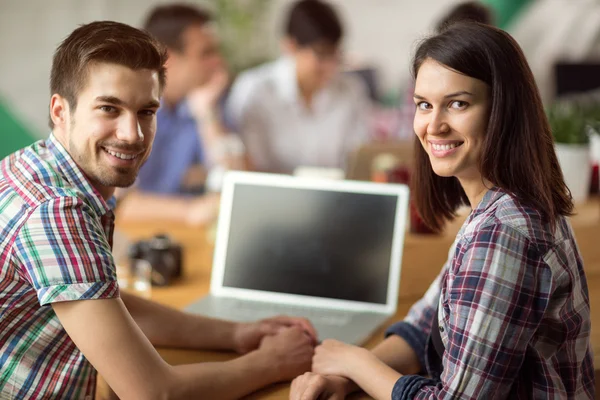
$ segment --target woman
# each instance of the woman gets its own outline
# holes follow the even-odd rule
[[[359,387],[377,399],[435,399],[440,398],[483,399],[594,398],[593,369],[590,342],[590,315],[588,291],[581,258],[567,218],[572,212],[573,206],[554,152],[552,136],[531,71],[519,46],[507,33],[492,27],[475,23],[455,24],[419,45],[413,64],[416,111],[413,127],[417,136],[414,194],[424,220],[438,231],[462,203],[471,204],[472,211],[459,232],[441,272],[422,299],[413,306],[406,318],[389,329],[385,341],[371,351],[334,341],[325,341],[316,350],[313,360],[313,371],[296,379],[292,386],[291,399],[340,398]]]
[[[335,9],[329,4],[320,0],[299,0],[292,5],[287,18],[282,46],[286,54],[280,59],[242,73],[233,86],[227,104],[227,110],[245,142],[252,167],[258,171],[292,173],[297,167],[306,166],[329,168],[343,168],[349,153],[367,140],[370,105],[366,89],[358,78],[339,72],[343,34],[343,28]]]

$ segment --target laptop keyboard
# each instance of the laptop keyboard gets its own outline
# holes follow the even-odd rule
[[[224,317],[240,320],[255,320],[280,315],[300,316],[308,319],[314,324],[321,324],[333,326],[343,326],[349,323],[352,318],[352,313],[346,311],[323,309],[318,309],[310,307],[306,307],[287,305],[256,302],[234,301],[236,304],[229,304],[226,310],[222,313]]]

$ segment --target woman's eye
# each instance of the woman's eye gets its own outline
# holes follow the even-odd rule
[[[423,101],[418,103],[417,104],[417,108],[421,110],[427,110],[431,109],[431,105],[428,103]]]
[[[467,107],[468,103],[467,103],[463,101],[456,100],[451,102],[451,108],[456,109],[463,109]]]

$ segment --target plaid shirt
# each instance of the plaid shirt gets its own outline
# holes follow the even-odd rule
[[[412,346],[431,379],[413,375],[400,377],[392,392],[392,399],[594,399],[594,373],[590,339],[591,322],[588,289],[581,258],[568,220],[560,217],[553,233],[537,211],[522,205],[513,197],[496,188],[486,193],[482,201],[466,220],[449,252],[448,260],[437,278],[422,299],[413,306],[405,320],[390,327],[387,333],[400,335]],[[429,340],[434,316],[438,319],[440,335],[445,348],[441,369],[434,361],[436,353]]]
[[[94,398],[96,372],[66,333],[50,305],[55,302],[119,297],[119,293],[111,251],[111,240],[114,223],[114,201],[105,202],[86,179],[68,153],[51,134],[48,140],[38,142],[2,160],[0,167],[0,399],[77,399]]]

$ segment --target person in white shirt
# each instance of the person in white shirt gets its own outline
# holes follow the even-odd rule
[[[246,144],[250,165],[256,170],[270,172],[290,173],[299,166],[331,168],[344,168],[349,152],[368,140],[368,122],[370,103],[366,88],[358,78],[339,73],[343,28],[335,10],[328,4],[319,0],[301,0],[292,5],[285,26],[285,35],[281,42],[285,55],[275,61],[244,72],[238,78],[232,88],[227,107],[228,112]]]

